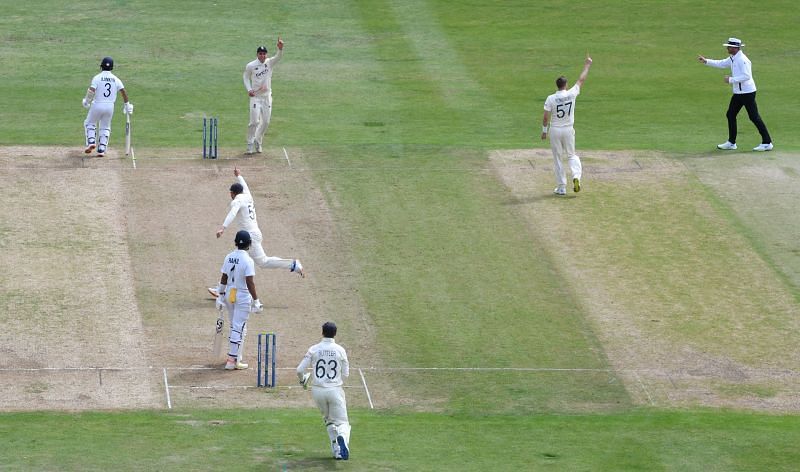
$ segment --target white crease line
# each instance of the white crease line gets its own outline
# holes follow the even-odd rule
[[[367,396],[368,401],[371,409],[374,409],[374,406],[371,397],[365,378],[361,369],[359,368],[358,370],[361,377],[362,383]]]
[[[290,169],[291,168],[292,168],[291,162],[290,162],[288,154],[285,147],[283,147],[283,151],[286,159]]]
[[[167,403],[168,409],[172,409],[171,399],[170,395],[169,386],[167,378],[167,373],[166,368],[163,368],[163,374]]]
[[[640,377],[636,371],[632,371],[637,381],[647,396],[649,404],[653,405],[655,404],[649,392],[642,381]]]

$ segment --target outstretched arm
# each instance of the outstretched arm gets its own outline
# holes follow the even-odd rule
[[[576,83],[580,86],[581,88],[588,74],[589,69],[591,66],[593,61],[592,61],[591,57],[587,54],[584,64],[583,70],[582,71]]]

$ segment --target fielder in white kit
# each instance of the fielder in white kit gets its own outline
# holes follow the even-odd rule
[[[262,152],[263,137],[268,129],[271,117],[272,96],[271,79],[275,65],[281,60],[284,43],[279,37],[277,43],[278,52],[274,57],[268,58],[268,49],[263,46],[257,47],[257,59],[250,62],[246,65],[243,75],[243,81],[249,97],[249,119],[247,139],[247,154],[258,153]]]
[[[122,95],[124,103],[122,111],[126,114],[132,114],[133,106],[130,102],[122,81],[112,73],[114,63],[112,57],[104,57],[100,63],[101,72],[94,76],[82,102],[83,107],[89,109],[84,123],[85,131],[85,153],[89,154],[97,147],[97,157],[104,157],[110,138],[111,126],[114,110],[114,106],[118,93]],[[97,130],[99,122],[99,137]]]
[[[235,166],[234,173],[238,181],[230,186],[231,202],[225,220],[216,232],[216,237],[220,238],[226,229],[235,221],[240,229],[247,231],[250,235],[253,242],[248,252],[258,266],[265,269],[287,269],[291,272],[296,273],[302,278],[306,276],[302,265],[298,259],[286,259],[267,255],[262,246],[263,236],[259,228],[253,199],[248,186],[239,169]],[[207,289],[212,296],[218,297],[217,291],[214,287]]]
[[[230,327],[229,347],[228,358],[225,366],[225,370],[242,369],[247,369],[248,365],[243,362],[243,348],[246,335],[246,326],[250,313],[259,313],[263,312],[263,306],[258,298],[254,282],[255,268],[254,262],[247,252],[251,244],[251,235],[246,231],[241,230],[237,233],[234,241],[237,249],[226,255],[221,268],[221,277],[217,290],[219,294],[216,301],[218,309],[226,309],[229,315]]]
[[[592,58],[587,55],[583,70],[574,86],[567,91],[567,80],[563,75],[556,80],[558,91],[547,97],[544,106],[541,140],[547,139],[549,125],[550,144],[554,160],[554,167],[557,186],[554,190],[555,195],[566,195],[566,177],[562,162],[562,158],[566,156],[573,180],[573,191],[577,193],[581,188],[582,167],[580,159],[575,150],[574,116],[576,99],[585,80],[592,62]]]
[[[349,460],[349,444],[351,428],[348,419],[345,392],[342,387],[344,381],[349,375],[349,363],[345,349],[334,341],[337,331],[335,323],[329,321],[322,325],[322,332],[323,338],[321,342],[310,347],[296,370],[300,384],[306,389],[311,382],[312,390],[312,397],[320,410],[328,433],[332,454],[336,459]],[[310,365],[312,373],[305,372]]]

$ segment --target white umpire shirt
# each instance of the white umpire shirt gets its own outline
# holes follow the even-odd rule
[[[727,59],[720,60],[706,59],[706,65],[713,67],[725,69],[730,67],[731,73],[729,80],[734,94],[742,94],[751,93],[756,91],[756,86],[752,74],[752,67],[751,62],[741,50]]]

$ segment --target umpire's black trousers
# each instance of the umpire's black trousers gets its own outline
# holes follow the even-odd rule
[[[728,123],[729,134],[728,141],[732,143],[736,143],[737,133],[737,116],[742,107],[746,109],[749,118],[756,126],[761,136],[763,145],[773,142],[772,141],[766,126],[760,116],[758,110],[756,102],[756,92],[741,94],[733,94],[726,114]]]

